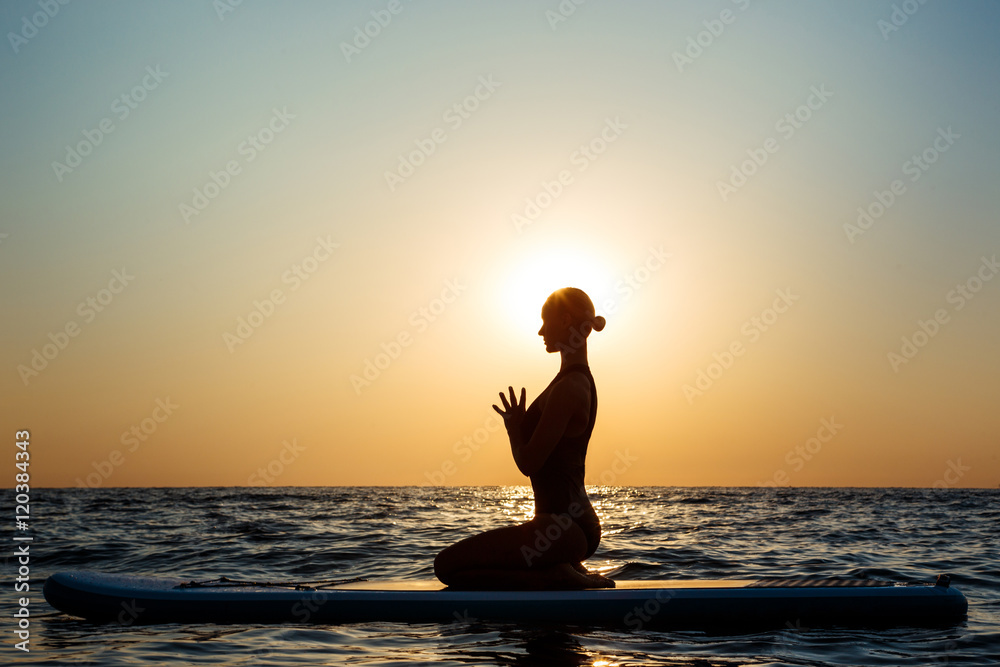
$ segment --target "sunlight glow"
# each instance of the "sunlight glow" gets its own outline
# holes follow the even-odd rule
[[[541,308],[546,298],[555,290],[565,287],[576,287],[585,291],[597,304],[599,297],[614,283],[615,277],[608,265],[598,254],[587,249],[565,246],[553,247],[540,247],[521,256],[502,284],[502,314],[520,329],[538,329],[541,324]]]

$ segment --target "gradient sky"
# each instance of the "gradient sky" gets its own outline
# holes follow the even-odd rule
[[[609,322],[589,345],[601,406],[588,457],[588,483],[634,485],[998,486],[1000,349],[998,176],[1000,172],[1000,4],[993,2],[585,2],[263,2],[75,2],[44,17],[45,2],[18,0],[0,4],[5,43],[0,50],[0,240],[3,434],[30,428],[33,486],[524,484],[490,406],[509,383],[538,395],[559,367],[536,334],[542,299],[566,284],[587,289]],[[859,207],[878,214],[858,225]]]

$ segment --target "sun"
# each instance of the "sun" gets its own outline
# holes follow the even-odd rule
[[[541,247],[519,254],[516,261],[510,266],[500,286],[503,315],[517,330],[535,332],[541,325],[541,309],[545,300],[553,291],[565,287],[576,287],[586,292],[594,302],[597,312],[601,312],[600,301],[614,283],[612,273],[600,255],[587,249],[561,246],[555,247]]]

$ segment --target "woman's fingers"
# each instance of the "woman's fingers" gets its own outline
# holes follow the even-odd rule
[[[503,411],[494,403],[492,407],[500,414],[506,417],[510,413],[519,409],[523,412],[526,405],[526,388],[522,387],[519,402],[516,396],[513,387],[509,385],[508,389],[509,393],[509,402],[507,395],[503,392],[498,392],[504,409]]]

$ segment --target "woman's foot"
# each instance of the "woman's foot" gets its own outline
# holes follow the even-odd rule
[[[615,588],[616,586],[615,581],[596,572],[592,572],[587,575],[591,582],[591,588]]]
[[[570,563],[573,570],[583,577],[587,583],[586,588],[615,588],[615,582],[609,578],[602,575],[595,571],[590,571],[585,568],[582,563]]]

